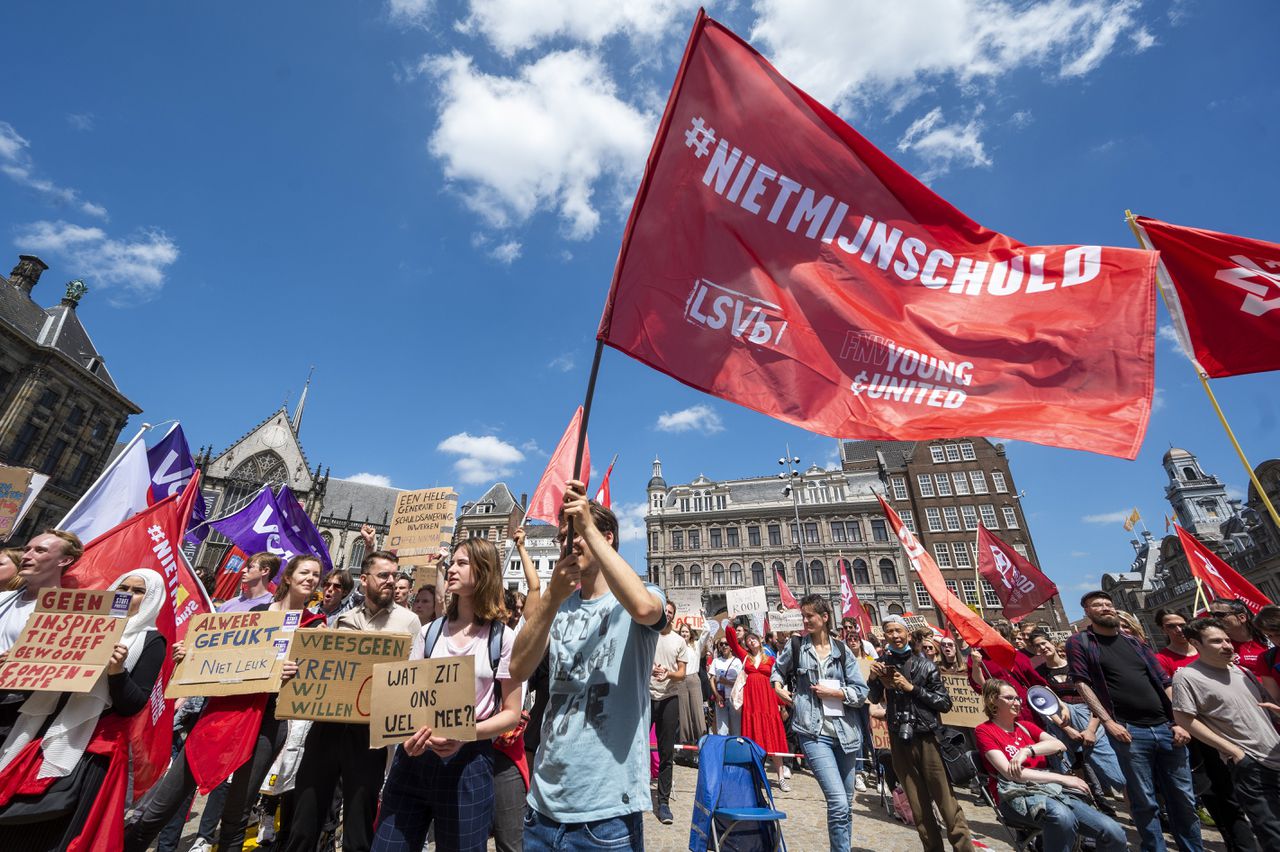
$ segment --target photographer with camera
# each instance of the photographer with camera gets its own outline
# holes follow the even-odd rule
[[[948,839],[955,852],[973,852],[974,848],[965,816],[952,791],[935,734],[941,725],[938,715],[951,709],[952,702],[936,666],[914,650],[909,643],[909,628],[900,616],[887,616],[883,624],[886,645],[884,654],[870,666],[871,679],[869,701],[885,705],[893,769],[908,798],[925,852],[943,852],[943,839],[933,811],[935,804],[946,825]]]

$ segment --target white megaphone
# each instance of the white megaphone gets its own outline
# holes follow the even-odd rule
[[[1035,711],[1046,717],[1055,717],[1061,712],[1061,704],[1059,698],[1050,688],[1038,685],[1030,687],[1027,691],[1027,701]]]

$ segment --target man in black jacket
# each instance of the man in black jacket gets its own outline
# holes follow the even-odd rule
[[[884,703],[894,771],[909,800],[917,829],[925,852],[944,852],[943,840],[933,809],[935,804],[946,825],[947,836],[954,852],[973,852],[974,848],[965,816],[952,791],[935,734],[941,725],[938,715],[951,709],[952,702],[936,666],[911,648],[909,631],[904,619],[890,615],[883,623],[886,645],[884,655],[870,666],[870,703]]]

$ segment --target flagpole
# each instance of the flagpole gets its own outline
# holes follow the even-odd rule
[[[583,411],[577,441],[573,471],[575,476],[581,475],[581,470],[587,437],[588,426],[604,344],[602,339],[597,339],[583,405]],[[574,527],[572,517],[566,516],[567,530],[566,547],[571,549],[574,538]]]
[[[985,620],[985,612],[984,597],[981,582],[981,577],[979,569],[980,551],[980,534],[982,525],[980,520],[978,528],[975,532],[974,567],[975,579],[979,609],[979,615]]]
[[[86,490],[81,497],[66,514],[60,523],[59,527],[69,519],[73,517],[82,504],[93,494],[95,487],[117,467],[125,458],[134,445],[140,441],[145,433],[152,428],[151,424],[143,422],[137,433],[105,468],[102,472]]]
[[[1184,352],[1188,357],[1214,410],[1260,499],[1265,506],[1274,524],[1280,529],[1280,516],[1259,480],[1247,458],[1210,386],[1207,374],[1190,352]],[[1126,219],[1140,246],[1149,250],[1153,247],[1145,238],[1131,210],[1126,210]],[[1158,291],[1171,315],[1173,314],[1169,295],[1164,292],[1163,286],[1158,286]],[[1159,283],[1159,273],[1157,279]]]

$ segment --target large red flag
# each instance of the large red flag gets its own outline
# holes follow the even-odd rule
[[[910,531],[906,528],[898,514],[877,494],[885,515],[906,552],[912,567],[934,602],[942,619],[949,621],[966,643],[978,647],[992,659],[1006,668],[1012,667],[1017,652],[1012,645],[949,590],[934,560]]]
[[[796,610],[801,608],[799,603],[790,590],[785,580],[781,571],[775,570],[775,577],[779,590],[779,594],[780,600],[785,608]]]
[[[589,480],[590,464],[589,447],[584,440],[584,451],[579,474],[575,475],[573,470],[577,444],[584,409],[580,405],[576,410],[565,432],[552,455],[529,503],[527,517],[543,520],[552,524],[558,524],[567,480],[577,479],[585,483]]]
[[[858,597],[855,586],[847,572],[848,564],[845,560],[841,559],[837,563],[837,569],[840,575],[842,607],[842,618],[856,618],[863,637],[870,636],[872,626],[868,615]]]
[[[1166,292],[1168,306],[1184,348],[1190,343],[1195,359],[1209,376],[1220,377],[1280,369],[1280,244],[1172,224],[1144,217],[1135,217],[1150,246],[1160,251],[1161,263],[1174,292]]]
[[[1174,528],[1183,547],[1191,574],[1209,589],[1214,597],[1240,600],[1253,614],[1272,601],[1181,526],[1174,524]]]
[[[1036,567],[1014,549],[979,523],[978,536],[978,572],[992,586],[1002,603],[1004,616],[1011,620],[1022,618],[1059,593],[1056,585]]]
[[[1154,385],[1155,253],[1102,246],[1027,246],[973,222],[883,154],[833,113],[783,78],[764,58],[730,31],[699,13],[630,216],[598,334],[599,340],[695,388],[824,435],[868,439],[924,439],[961,434],[999,435],[1134,459],[1146,428]]]

